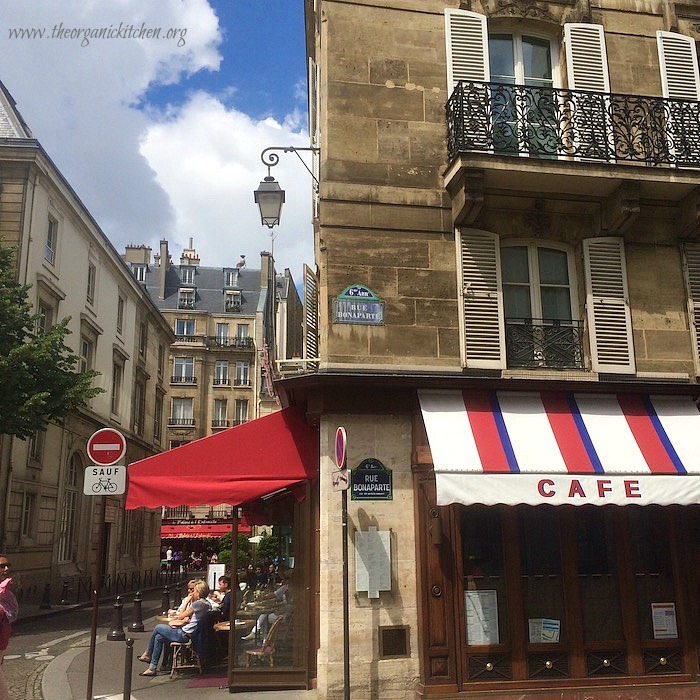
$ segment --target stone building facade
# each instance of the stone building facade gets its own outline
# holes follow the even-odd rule
[[[98,371],[97,384],[103,391],[83,409],[50,424],[27,440],[2,435],[0,463],[0,548],[12,556],[14,567],[24,580],[23,595],[43,595],[46,583],[51,583],[53,600],[60,596],[62,580],[90,574],[97,557],[100,499],[83,494],[84,471],[89,465],[86,448],[88,439],[96,430],[109,426],[121,431],[128,442],[124,465],[163,450],[166,436],[161,413],[169,392],[164,363],[159,363],[174,337],[162,315],[136,280],[73,189],[29,130],[4,87],[0,86],[0,231],[3,245],[16,247],[17,280],[30,286],[29,298],[42,324],[50,325],[70,316],[68,344],[80,359],[81,367]],[[121,498],[108,496],[105,509],[106,533],[105,575],[112,580],[118,575],[159,568],[160,513],[124,513]]]
[[[698,464],[691,442],[697,426],[699,351],[697,336],[700,83],[696,50],[700,21],[697,3],[380,0],[306,0],[312,144],[320,148],[315,248],[318,271],[320,346],[318,372],[280,381],[284,401],[305,406],[308,418],[320,426],[318,534],[318,624],[311,632],[309,668],[322,697],[342,697],[347,660],[353,698],[468,697],[576,692],[599,698],[662,687],[664,698],[698,693]],[[367,459],[391,472],[391,498],[349,499],[349,646],[344,655],[340,493],[335,492],[335,436],[339,425],[346,429],[348,467],[357,470]],[[373,527],[388,538],[367,564],[358,543]],[[361,586],[366,565],[391,576],[372,596]]]

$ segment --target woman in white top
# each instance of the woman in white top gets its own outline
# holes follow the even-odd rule
[[[200,622],[205,618],[211,607],[207,599],[210,593],[209,585],[204,580],[198,580],[194,584],[188,597],[189,601],[185,608],[167,624],[161,623],[154,628],[148,646],[153,649],[150,655],[146,652],[140,656],[139,660],[149,663],[149,667],[139,675],[147,677],[157,676],[157,667],[164,647],[171,642],[186,643]]]

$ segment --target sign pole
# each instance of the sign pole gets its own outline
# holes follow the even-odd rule
[[[106,526],[105,528],[106,505],[107,496],[102,496],[100,499],[99,536],[97,558],[93,575],[93,588],[92,593],[93,597],[91,634],[88,673],[87,676],[87,700],[93,700],[92,696],[95,660],[95,656],[100,593],[105,554]]]
[[[342,526],[342,563],[343,607],[343,656],[344,678],[344,700],[350,700],[350,670],[349,615],[348,549],[348,523],[347,490],[349,483],[347,468],[347,436],[344,427],[338,427],[336,432],[335,445],[335,462],[339,472],[335,472],[333,476],[334,489],[339,488],[342,492],[341,510]]]

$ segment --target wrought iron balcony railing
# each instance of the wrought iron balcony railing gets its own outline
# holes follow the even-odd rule
[[[229,420],[224,418],[225,419],[213,419],[212,422],[212,428],[224,428],[229,427]]]
[[[168,426],[186,426],[190,427],[195,425],[195,418],[187,418],[170,416],[168,420]]]
[[[218,336],[207,336],[207,347],[232,349],[251,350],[255,349],[254,339],[251,337],[240,337]]]
[[[487,152],[499,155],[529,156],[539,158],[570,158],[614,162],[631,162],[652,166],[700,167],[700,102],[687,100],[672,100],[664,98],[495,83],[459,82],[446,105],[449,157],[453,158],[461,152]]]
[[[527,318],[507,318],[505,322],[507,364],[509,368],[535,368],[584,369],[582,321]]]
[[[197,378],[192,375],[172,375],[170,381],[171,384],[197,384]]]

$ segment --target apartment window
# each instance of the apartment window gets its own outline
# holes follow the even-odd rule
[[[142,360],[146,360],[147,351],[148,331],[148,327],[146,321],[140,323],[139,327],[138,346],[139,356]]]
[[[180,266],[180,275],[182,283],[187,284],[194,284],[195,280],[195,266]]]
[[[217,345],[222,346],[228,346],[229,330],[229,323],[216,323],[216,339]]]
[[[88,336],[84,335],[81,335],[80,342],[80,371],[85,372],[92,369],[94,364],[94,340]]]
[[[138,264],[132,263],[132,269],[135,279],[139,282],[145,282],[146,280],[147,264]]]
[[[229,385],[229,364],[227,360],[221,360],[215,362],[215,370],[214,385]]]
[[[144,431],[145,407],[146,390],[144,381],[138,379],[134,386],[133,422],[133,431],[138,435],[143,435]]]
[[[172,379],[173,383],[195,383],[194,366],[194,357],[175,357],[173,363],[173,375]]]
[[[119,416],[121,395],[123,380],[123,373],[124,369],[121,361],[113,361],[112,382],[111,407],[111,413]]]
[[[82,471],[82,465],[78,456],[74,455],[68,465],[64,480],[63,500],[60,517],[58,552],[59,561],[70,561],[73,557],[72,548],[74,544],[78,527],[78,516],[80,475]]]
[[[154,418],[153,433],[154,441],[161,442],[162,432],[163,399],[162,393],[157,392],[155,397],[154,408]]]
[[[31,537],[35,526],[36,514],[36,494],[25,492],[23,495],[21,511],[20,532],[22,537]]]
[[[242,339],[247,339],[249,336],[249,324],[237,324],[237,338]]]
[[[37,462],[41,462],[43,458],[46,431],[43,429],[38,429],[29,437],[29,454],[30,460]]]
[[[214,415],[212,427],[228,427],[227,412],[227,399],[214,399]]]
[[[43,300],[39,300],[37,307],[37,320],[36,324],[38,333],[45,333],[49,331],[53,324],[54,309]]]
[[[58,221],[49,215],[47,226],[46,243],[45,242],[44,258],[53,265],[55,262],[56,258],[58,235]]]
[[[249,362],[245,361],[236,361],[236,369],[235,386],[250,386],[249,366],[250,368]]]
[[[159,344],[158,353],[158,365],[157,369],[159,378],[163,378],[165,367],[165,347],[163,344]]]
[[[117,318],[116,323],[117,332],[121,334],[123,331],[125,311],[126,301],[122,296],[118,296],[117,314]]]
[[[195,308],[195,289],[186,289],[180,288],[178,296],[178,309],[188,309],[190,310]]]
[[[194,425],[193,410],[193,399],[188,397],[174,397],[172,400],[172,410],[170,423],[173,425]]]
[[[195,331],[195,321],[192,319],[177,319],[176,322],[175,332],[177,336],[194,335]]]
[[[235,404],[235,424],[239,425],[248,421],[248,400],[242,399],[236,399]]]
[[[235,291],[227,290],[225,293],[225,312],[237,312],[241,310],[241,295],[240,291]]]
[[[238,269],[224,269],[224,286],[228,287],[232,287],[237,286],[238,282]]]
[[[87,286],[86,295],[87,301],[91,304],[93,304],[95,299],[96,281],[96,266],[92,263],[88,263],[88,271]]]

